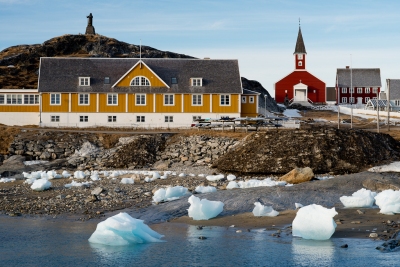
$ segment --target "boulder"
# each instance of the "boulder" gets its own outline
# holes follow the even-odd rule
[[[296,168],[291,171],[278,179],[281,181],[284,181],[291,184],[296,184],[306,182],[311,180],[314,176],[314,174],[311,168],[307,167],[303,168]]]
[[[400,190],[400,187],[397,185],[391,183],[391,181],[379,181],[375,179],[368,179],[364,181],[363,182],[363,187],[370,190],[375,191],[382,191],[390,189],[395,190]]]

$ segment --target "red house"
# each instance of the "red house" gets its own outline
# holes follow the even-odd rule
[[[277,103],[285,103],[288,101],[291,103],[297,103],[309,105],[308,103],[326,103],[326,83],[317,78],[306,70],[306,55],[307,55],[303,39],[300,26],[299,27],[298,35],[294,54],[295,64],[295,70],[277,82],[275,84],[275,99]]]

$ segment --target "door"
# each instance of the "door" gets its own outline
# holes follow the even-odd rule
[[[306,90],[295,90],[295,96],[294,100],[297,101],[307,101],[306,98]]]
[[[363,100],[362,102],[363,98],[364,97],[357,97],[357,104],[363,104]]]

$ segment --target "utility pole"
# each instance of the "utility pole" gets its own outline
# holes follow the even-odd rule
[[[387,121],[388,131],[390,131],[390,79],[387,79],[386,87],[387,95]]]
[[[353,91],[354,89],[352,83],[352,55],[350,54],[351,59],[350,70],[350,93],[351,97],[350,95],[351,109],[351,130],[353,127]]]

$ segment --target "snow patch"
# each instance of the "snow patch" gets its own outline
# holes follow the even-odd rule
[[[122,178],[121,181],[122,184],[134,184],[134,179],[130,178]]]
[[[210,175],[206,176],[206,179],[209,181],[217,181],[221,180],[225,178],[224,174],[219,174],[217,175]]]

